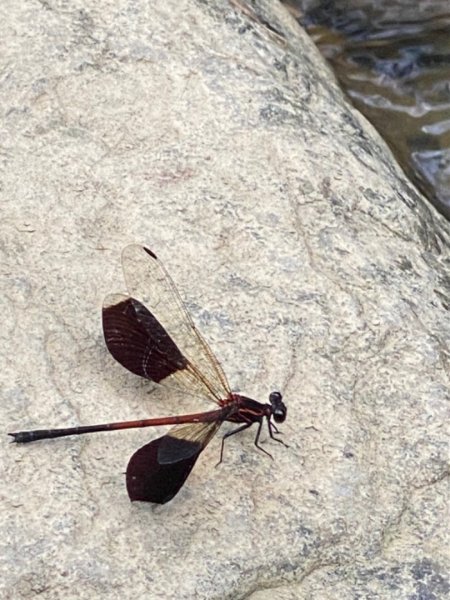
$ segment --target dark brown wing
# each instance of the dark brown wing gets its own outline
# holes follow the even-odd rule
[[[106,296],[103,311],[103,328],[107,346],[114,358],[129,370],[134,373],[158,383],[176,372],[187,368],[188,363],[166,331],[142,303],[131,297],[119,294]]]
[[[115,359],[132,372],[157,382],[180,388],[187,392],[217,401],[227,398],[231,393],[227,380],[216,358],[197,329],[185,307],[172,280],[162,264],[152,251],[142,246],[133,245],[125,248],[122,255],[123,269],[129,295],[116,294],[107,296],[103,309],[103,326],[106,345]]]
[[[165,435],[145,445],[135,452],[128,464],[126,475],[127,490],[131,501],[144,501],[163,504],[172,499],[182,487],[200,454],[218,430],[224,420],[218,420],[208,423],[194,423],[175,426]]]

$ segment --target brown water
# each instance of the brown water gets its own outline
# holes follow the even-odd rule
[[[412,180],[444,215],[450,219],[450,0],[292,0],[286,4],[296,5],[298,21],[305,27],[331,65],[341,85],[357,108],[371,121],[391,147],[399,162]]]

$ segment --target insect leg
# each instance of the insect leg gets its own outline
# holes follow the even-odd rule
[[[219,462],[216,465],[216,467],[221,463],[223,459],[223,455],[225,439],[250,427],[250,426],[254,423],[250,422],[244,424],[236,429],[223,435],[222,440],[220,458]]]
[[[266,454],[273,460],[273,456],[267,451],[258,444],[259,439],[262,427],[263,422],[262,418],[259,422],[259,424],[257,432],[254,443],[256,447]]]
[[[282,440],[278,438],[273,435],[273,429],[276,433],[281,434],[276,427],[270,420],[268,417],[268,424],[269,434],[272,439],[282,444],[286,447],[290,447]]]

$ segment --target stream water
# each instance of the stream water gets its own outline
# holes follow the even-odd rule
[[[299,21],[306,29],[331,65],[341,85],[353,103],[374,125],[390,146],[406,173],[442,214],[450,220],[450,0],[290,0],[287,4]]]

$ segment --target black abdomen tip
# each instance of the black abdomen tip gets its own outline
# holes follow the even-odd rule
[[[8,433],[9,436],[13,437],[13,438],[12,442],[19,443],[26,443],[31,442],[35,439],[32,433],[33,432],[19,432],[15,433]]]

